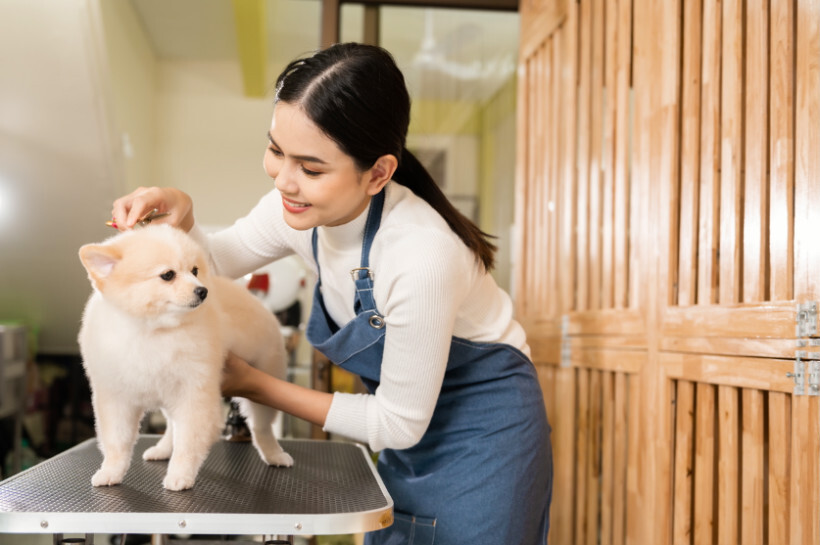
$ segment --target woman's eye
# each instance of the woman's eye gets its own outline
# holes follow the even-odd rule
[[[270,146],[267,148],[272,152],[274,156],[278,157],[282,157],[283,155],[281,151],[277,149]]]
[[[301,168],[304,174],[310,177],[316,177],[322,174],[320,172],[310,170],[303,166]]]
[[[168,282],[172,281],[175,278],[176,274],[172,269],[161,274],[160,277],[163,280]]]
[[[199,269],[197,268],[199,267],[194,267],[191,271],[191,272],[195,277],[198,276]]]

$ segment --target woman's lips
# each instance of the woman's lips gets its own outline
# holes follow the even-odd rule
[[[296,214],[304,212],[309,209],[312,205],[297,202],[288,199],[282,196],[283,207],[290,213]]]

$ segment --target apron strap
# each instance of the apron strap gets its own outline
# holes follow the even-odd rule
[[[373,296],[373,273],[369,266],[369,253],[376,233],[380,225],[385,197],[385,189],[372,197],[364,231],[360,266],[350,271],[356,290],[356,295],[354,301],[354,311],[357,315],[363,312],[370,312],[377,316],[375,300]],[[317,283],[321,286],[321,272],[318,257],[318,229],[314,228],[312,234],[312,250],[319,274]],[[383,320],[380,326],[383,327]]]

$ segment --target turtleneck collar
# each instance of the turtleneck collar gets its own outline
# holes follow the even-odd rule
[[[347,223],[333,227],[323,226],[319,226],[319,238],[328,248],[338,251],[350,250],[356,248],[361,248],[366,222],[372,201],[371,201],[359,216]]]

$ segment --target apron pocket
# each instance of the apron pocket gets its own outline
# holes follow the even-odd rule
[[[407,541],[403,541],[408,545],[433,545],[434,541],[436,519],[432,518],[416,516],[398,511],[394,511],[394,523],[396,534],[407,536]]]

